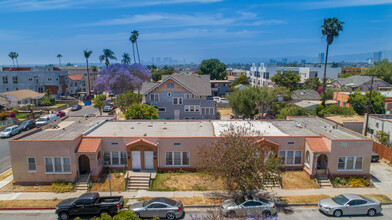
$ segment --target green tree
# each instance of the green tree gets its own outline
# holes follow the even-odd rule
[[[306,89],[315,90],[315,91],[319,88],[321,87],[321,83],[318,77],[314,77],[316,78],[310,78],[305,81],[303,86],[305,90]]]
[[[201,75],[210,75],[210,79],[213,80],[224,80],[227,74],[225,70],[226,70],[226,66],[217,59],[206,59],[208,60],[203,60],[199,66],[198,70],[197,72]]]
[[[323,93],[325,93],[326,89],[326,70],[328,57],[329,47],[332,44],[333,40],[339,36],[339,32],[344,30],[343,29],[343,24],[345,23],[341,21],[340,22],[338,18],[335,17],[331,18],[324,19],[323,24],[321,27],[322,31],[322,36],[327,38],[326,39],[327,44],[326,51],[324,67],[323,84]]]
[[[115,105],[120,108],[120,109],[123,113],[126,112],[134,103],[140,104],[142,100],[142,95],[137,93],[133,93],[132,91],[127,91],[123,93],[118,95],[116,100],[114,100]]]
[[[249,81],[247,76],[245,75],[243,75],[239,77],[232,85],[233,86],[239,85],[240,84],[245,85],[249,85]]]
[[[343,107],[335,105],[329,105],[322,110],[320,114],[323,115],[336,115],[351,116],[356,114],[356,113],[352,107],[346,107],[348,106]]]
[[[377,131],[375,135],[375,138],[377,142],[386,146],[387,146],[391,147],[389,146],[391,145],[389,136],[385,131],[379,130],[381,131]]]
[[[98,73],[98,70],[97,66],[91,66],[91,69],[93,73],[94,78],[93,76],[94,79],[92,80],[95,81],[97,73]]]
[[[101,94],[99,95],[98,95],[92,100],[94,105],[93,106],[93,107],[98,109],[100,113],[101,116],[102,114],[102,109],[104,108],[105,104],[106,96],[102,94]]]
[[[366,112],[367,107],[369,98],[370,96],[370,92],[366,92],[365,95],[362,95],[360,90],[356,90],[354,93],[349,95],[349,99],[348,102],[355,111],[356,113],[360,115],[364,115]],[[379,91],[373,91],[372,94],[371,100],[370,113],[377,114],[384,114],[385,110],[384,106],[385,98]]]
[[[288,88],[292,91],[298,88],[298,84],[300,81],[300,75],[293,71],[281,71],[277,73],[272,77],[271,76],[272,83],[273,81],[276,85],[281,86]]]
[[[124,114],[126,119],[128,120],[133,119],[158,119],[158,110],[153,107],[155,106],[147,106],[143,104],[139,104],[135,103],[127,110],[126,110]]]
[[[159,71],[153,70],[152,73],[152,80],[155,82],[160,81],[162,77],[162,75],[161,71]]]
[[[61,66],[61,61],[62,55],[60,54],[58,54],[57,57],[59,60],[59,66]]]
[[[10,52],[8,56],[12,59],[13,63],[14,68],[15,66],[15,59],[14,61],[16,54],[16,52]]]
[[[292,105],[288,105],[290,106],[285,107],[281,109],[280,108],[279,114],[275,117],[278,119],[286,119],[288,115],[289,116],[308,116],[313,114],[312,112],[304,108],[302,108],[298,106]]]
[[[55,98],[53,97],[51,97],[51,90],[47,89],[49,90],[46,90],[45,94],[42,98],[40,104],[43,106],[51,106],[55,104]]]
[[[388,59],[385,59],[380,62],[376,63],[375,66],[372,66],[370,67],[361,74],[364,75],[374,75],[379,78],[383,80],[388,83],[392,84],[392,62],[389,62]]]
[[[88,60],[92,53],[92,51],[87,49],[85,50],[84,51],[84,57],[86,58],[87,74],[87,84],[88,88],[87,93],[89,96],[91,92],[91,83],[90,78],[89,67]]]
[[[122,58],[121,62],[125,64],[130,64],[131,63],[131,59],[128,53],[124,53],[122,56]]]
[[[99,59],[101,63],[104,61],[105,61],[105,65],[107,69],[110,64],[110,59],[117,60],[117,58],[115,56],[114,52],[109,49],[104,49],[103,52],[103,54],[99,56]]]
[[[253,190],[261,190],[265,188],[267,183],[278,184],[281,182],[281,171],[282,165],[281,158],[276,155],[272,149],[262,142],[258,142],[254,136],[261,136],[260,132],[254,131],[248,127],[238,126],[232,126],[220,133],[218,138],[210,145],[201,147],[198,156],[199,162],[203,167],[207,173],[211,175],[215,179],[221,179],[228,190],[236,195],[239,190],[242,196],[250,195]]]

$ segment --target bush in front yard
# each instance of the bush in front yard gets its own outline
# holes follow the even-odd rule
[[[74,190],[74,185],[73,183],[69,183],[62,180],[59,180],[57,181],[51,185],[51,190],[56,193],[61,193],[70,192]]]
[[[337,186],[342,186],[359,187],[367,187],[371,186],[371,182],[369,178],[363,177],[364,178],[353,177],[353,176],[349,178],[342,178],[336,177],[333,181],[334,185]]]

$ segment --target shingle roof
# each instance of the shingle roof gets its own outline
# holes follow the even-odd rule
[[[98,148],[99,147],[101,143],[101,139],[82,139],[82,140],[78,148],[76,153],[93,153],[97,152]]]
[[[313,152],[320,152],[318,153],[325,152],[330,152],[330,150],[327,146],[323,139],[321,138],[305,138],[306,141]]]
[[[8,99],[1,97],[0,98],[0,105],[6,105],[10,103],[8,100]]]
[[[16,97],[18,99],[22,100],[28,98],[41,98],[46,94],[44,93],[39,93],[32,90],[24,89],[26,90],[19,90],[7,92],[1,93],[2,96],[6,98],[7,98],[8,95]]]
[[[164,82],[169,77],[178,82],[195,93],[201,96],[210,96],[211,94],[210,76],[208,75],[163,75],[162,78],[162,82]],[[142,89],[141,92],[143,94],[158,84],[155,84],[151,86],[151,83],[143,83]]]
[[[76,75],[68,75],[68,78],[74,81],[79,81],[83,79],[84,75],[83,74],[80,74]]]
[[[305,100],[321,100],[321,98],[318,92],[313,90],[297,90],[292,93],[292,99],[294,100],[298,99]]]
[[[358,87],[367,82],[371,81],[371,76],[364,76],[358,75],[354,75],[346,78],[338,78],[337,81],[344,86],[349,84],[354,87]],[[380,79],[375,77],[374,80],[380,80]]]

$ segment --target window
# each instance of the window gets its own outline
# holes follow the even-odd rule
[[[184,111],[187,112],[200,112],[200,106],[198,105],[185,105],[184,107]]]
[[[157,111],[162,112],[166,112],[166,108],[165,107],[161,107],[157,109],[159,110]]]
[[[302,151],[279,151],[279,155],[282,159],[282,163],[286,165],[301,165],[302,163]]]
[[[285,153],[287,152],[283,151],[279,151],[279,155],[281,158],[282,163],[285,163]]]
[[[363,162],[363,157],[361,156],[356,157],[354,156],[349,156],[347,157],[338,157],[338,170],[362,170]]]
[[[244,206],[247,207],[259,206],[262,205],[258,202],[254,201],[251,201],[244,203]]]
[[[171,93],[169,91],[167,94],[167,97],[171,97]]]
[[[182,105],[183,103],[183,98],[179,97],[174,97],[176,98],[173,98],[172,104],[175,105]]]
[[[118,152],[112,152],[112,156],[111,161],[112,163],[110,164],[115,165],[119,165],[120,161],[119,162],[119,157]]]
[[[181,146],[181,143],[175,143],[172,145],[177,146]]]
[[[123,152],[122,150],[121,155],[120,163],[123,164],[127,164],[127,152]]]
[[[294,151],[287,151],[286,165],[287,164],[293,164],[294,160],[293,161]]]
[[[39,93],[43,93],[43,88],[42,87],[38,87],[38,91]]]
[[[306,153],[306,160],[305,162],[308,166],[310,163],[310,154],[308,150]]]
[[[71,173],[71,167],[70,158],[55,157],[51,157],[49,158],[45,158],[45,169],[46,173]]]
[[[3,84],[7,84],[8,82],[8,77],[7,76],[3,76],[2,78],[3,80]]]
[[[167,208],[167,206],[163,204],[150,204],[152,205],[148,206],[148,208],[158,208],[156,209],[161,208]]]
[[[185,93],[184,96],[185,99],[194,99],[197,97],[193,94],[189,93]]]
[[[376,128],[379,128],[379,123],[377,121],[376,126]]]
[[[154,93],[150,95],[150,100],[153,101],[159,101],[159,94]]]
[[[17,76],[13,76],[12,79],[13,79],[13,83],[18,83],[18,77]]]
[[[288,145],[294,145],[296,143],[292,142],[288,142]]]
[[[119,145],[117,144],[119,143],[115,142],[110,143],[113,145]]]
[[[301,164],[302,156],[302,151],[296,151],[295,154],[295,159],[294,163],[297,164]]]
[[[104,164],[106,165],[110,165],[110,152],[104,152]]]
[[[204,115],[213,115],[214,113],[214,108],[212,107],[202,107],[201,110],[201,114]]]
[[[167,88],[175,88],[174,83],[167,83],[166,86],[167,84]]]
[[[31,82],[33,81],[33,78],[29,78],[28,81]]]
[[[189,152],[166,152],[166,165],[169,166],[173,166],[171,165],[178,166],[187,166],[190,164],[189,159],[190,155]]]
[[[50,77],[48,77],[48,81],[52,81],[52,78]]]
[[[35,158],[28,158],[28,171],[31,172],[36,172],[36,165]]]

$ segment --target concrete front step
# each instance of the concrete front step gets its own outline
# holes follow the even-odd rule
[[[128,186],[127,191],[141,190],[148,190],[148,186],[147,188],[135,187],[129,187]]]

